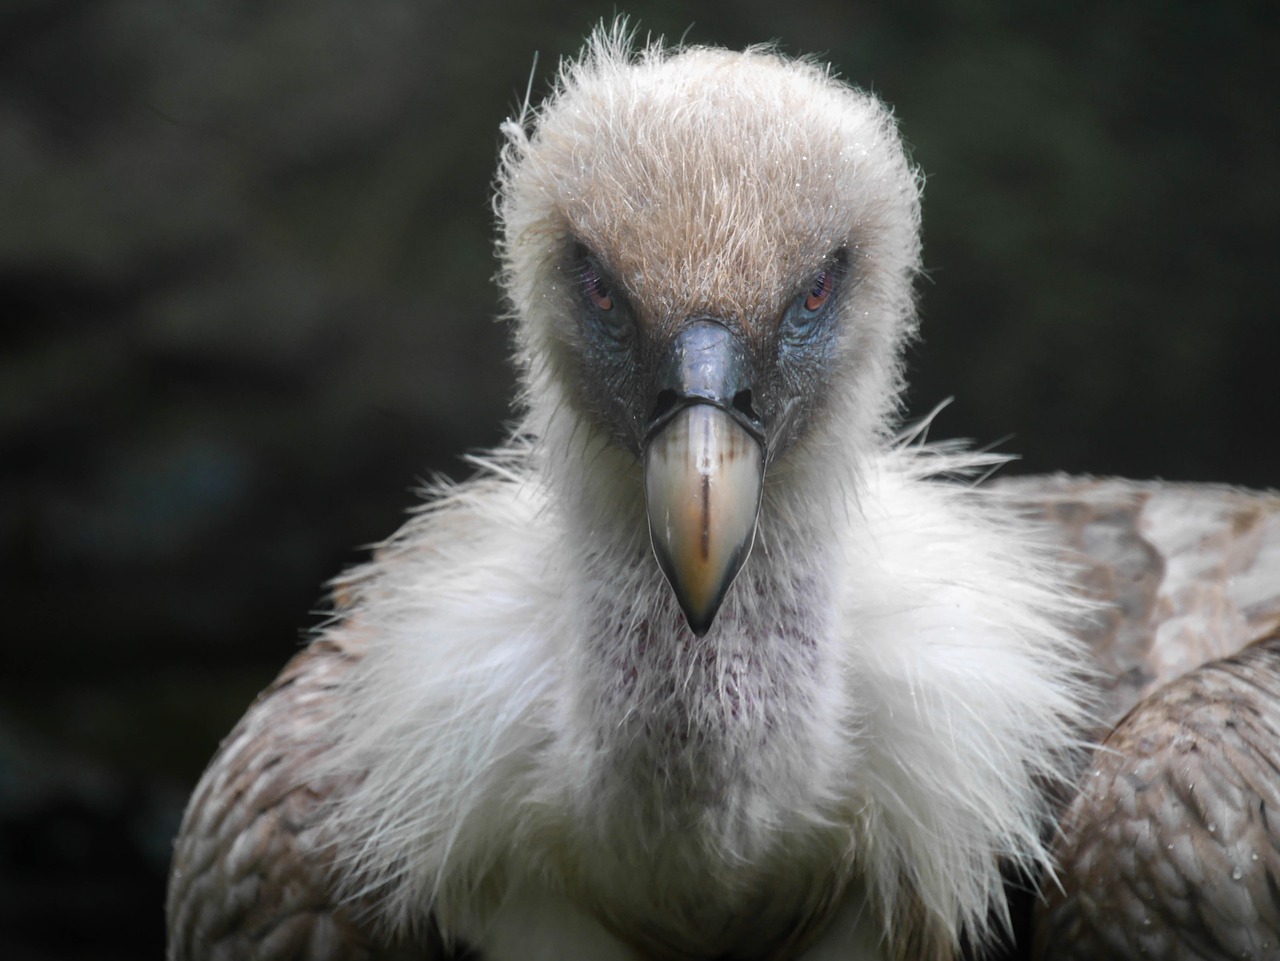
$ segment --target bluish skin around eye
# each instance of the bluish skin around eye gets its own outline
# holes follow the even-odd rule
[[[626,347],[632,325],[625,309],[620,306],[615,297],[614,306],[609,310],[601,310],[591,305],[587,305],[588,327],[588,337],[599,340],[618,348]]]
[[[587,322],[587,338],[600,338],[620,345],[624,344],[631,330],[631,321],[624,301],[614,294],[611,286],[602,273],[591,261],[583,262],[578,280],[579,292]]]
[[[588,354],[607,366],[623,360],[622,354],[629,355],[630,340],[634,330],[631,317],[625,301],[615,294],[594,268],[586,267],[587,272],[580,279],[580,297],[583,314],[583,332]],[[601,306],[601,301],[609,306]],[[620,356],[610,357],[611,353]]]
[[[779,363],[785,379],[789,380],[823,369],[833,356],[836,338],[835,322],[837,315],[835,296],[828,297],[817,311],[806,310],[807,292],[796,297],[788,307],[782,319],[780,330]]]
[[[635,402],[640,396],[639,365],[634,324],[625,301],[617,295],[611,295],[612,305],[607,311],[595,305],[588,291],[583,289],[581,299],[581,369],[585,384],[584,396],[594,399],[593,406],[601,417],[612,426],[618,439],[637,451],[643,431],[641,406]]]

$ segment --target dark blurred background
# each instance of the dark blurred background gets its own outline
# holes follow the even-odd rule
[[[513,387],[492,273],[490,191],[500,123],[523,97],[536,50],[535,97],[610,4],[531,0],[501,4],[352,0],[5,0],[0,7],[0,428],[0,952],[5,959],[132,958],[161,954],[163,875],[184,797],[223,734],[316,622],[324,582],[396,527],[419,481],[436,472],[465,476],[462,453],[500,439]],[[818,53],[893,104],[927,182],[923,341],[911,352],[913,416],[955,396],[932,429],[1022,454],[1011,470],[1058,470],[1273,486],[1279,479],[1276,325],[1280,160],[1275,4],[1148,1],[1059,4],[802,2],[650,3],[627,5],[643,30],[729,46],[777,38],[785,51]]]

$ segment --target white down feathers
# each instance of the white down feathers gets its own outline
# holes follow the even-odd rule
[[[517,323],[527,413],[514,441],[467,484],[431,490],[428,504],[368,565],[345,578],[336,633],[367,651],[338,695],[335,748],[321,773],[350,779],[332,816],[346,894],[373,893],[379,923],[399,931],[425,928],[433,917],[446,935],[484,942],[512,891],[543,890],[594,920],[619,941],[660,957],[799,957],[843,898],[866,898],[869,929],[886,952],[950,950],[963,933],[980,939],[1004,907],[998,859],[1044,866],[1045,785],[1059,779],[1081,713],[1071,675],[1078,655],[1063,626],[1079,614],[1031,536],[994,495],[930,476],[980,467],[980,458],[902,446],[887,438],[887,419],[897,402],[900,345],[914,327],[909,288],[918,257],[916,184],[884,108],[811,67],[761,52],[646,52],[637,67],[616,33],[596,36],[582,61],[567,67],[532,136],[513,127],[502,182],[504,280]],[[787,287],[787,272],[852,234],[864,253],[840,374],[802,441],[769,471],[754,552],[705,639],[691,636],[649,549],[638,465],[576,401],[558,322],[566,294],[552,264],[569,231],[597,230],[592,243],[655,244],[663,223],[627,223],[625,168],[608,171],[613,190],[594,195],[590,155],[573,145],[583,169],[551,171],[548,140],[572,137],[562,120],[585,102],[628,101],[642,71],[666,71],[691,83],[714,73],[740,74],[774,95],[789,84],[813,93],[815,121],[862,132],[867,158],[812,170],[846,205],[823,199],[792,238],[767,184],[704,209],[755,225],[718,234],[766,288],[753,303],[721,247],[699,247],[705,232],[670,239],[680,256],[649,255],[643,271],[657,303],[676,304],[701,257],[726,304],[763,316]]]

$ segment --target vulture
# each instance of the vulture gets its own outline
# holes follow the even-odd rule
[[[505,124],[496,200],[500,280],[512,317],[522,395],[512,436],[464,484],[436,484],[423,507],[363,565],[334,582],[332,616],[228,735],[193,794],[176,844],[167,902],[169,959],[550,959],[698,961],[960,958],[996,949],[1021,910],[1011,888],[1038,885],[1036,949],[1042,957],[1275,957],[1280,799],[1279,505],[1276,497],[1217,488],[1049,478],[978,484],[995,460],[898,427],[904,347],[916,330],[912,285],[920,265],[920,183],[886,107],[817,64],[761,49],[635,47],[624,26],[599,28],[542,105]]]

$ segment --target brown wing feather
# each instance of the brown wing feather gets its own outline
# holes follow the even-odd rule
[[[1198,668],[1142,701],[1105,740],[1065,818],[1057,847],[1061,888],[1049,886],[1037,931],[1036,956],[1055,959],[1161,958],[1176,961],[1209,958],[1272,958],[1280,956],[1280,633],[1233,656]]]
[[[257,700],[222,745],[193,793],[176,843],[167,901],[169,961],[212,959],[343,961],[403,957],[406,946],[388,944],[361,922],[359,905],[339,905],[329,883],[332,855],[323,824],[324,802],[337,785],[312,778],[308,768],[328,744],[331,702],[327,696],[360,656],[360,645],[337,635],[320,639],[294,658]],[[412,955],[422,961],[442,958],[438,946],[423,944]]]
[[[1078,569],[1082,592],[1101,606],[1085,635],[1099,666],[1103,722],[1097,734],[1105,737],[1064,816],[1055,846],[1060,886],[1047,881],[1036,921],[1036,956],[1044,959],[1199,958],[1280,958],[1280,496],[1201,485],[1151,484],[1058,477],[1019,479],[1002,483],[1024,510],[1042,520]]]
[[[1026,513],[1044,522],[1047,534],[1058,541],[1064,556],[1078,568],[1081,592],[1099,604],[1098,613],[1083,634],[1100,667],[1104,733],[1140,700],[1166,683],[1211,660],[1232,654],[1280,627],[1280,495],[1206,485],[1137,482],[1056,476],[1007,479],[997,485]]]

